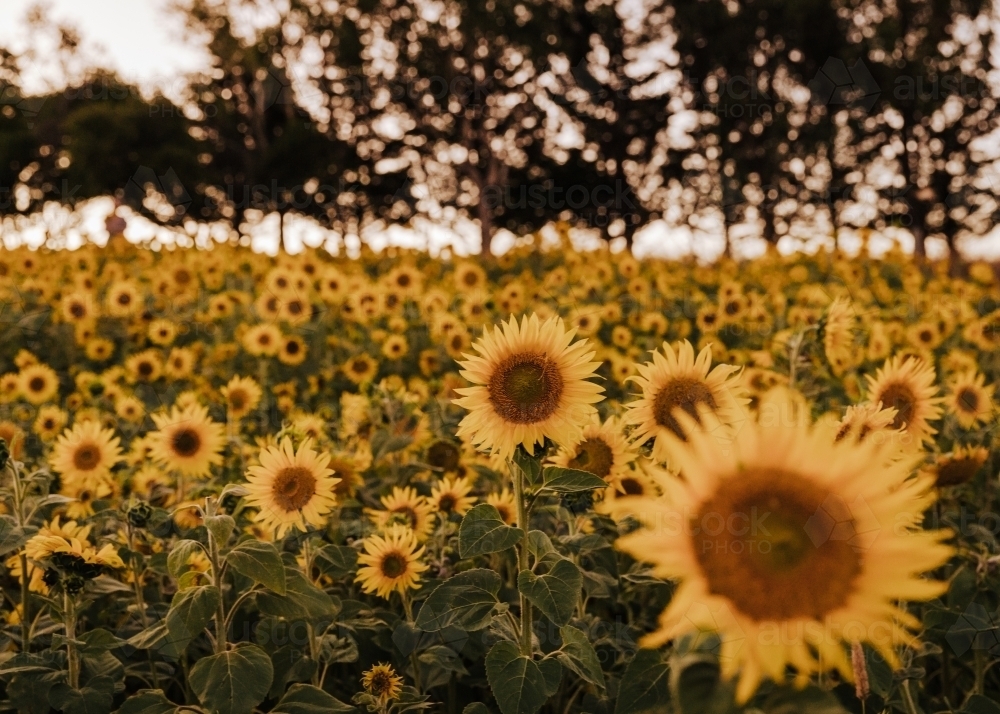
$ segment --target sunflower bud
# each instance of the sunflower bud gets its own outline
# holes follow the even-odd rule
[[[564,494],[561,500],[562,506],[575,515],[580,515],[592,510],[594,499],[594,493],[591,489],[590,491],[584,491]]]
[[[126,517],[130,525],[135,528],[145,528],[153,512],[152,508],[146,501],[139,501],[132,504],[127,510]]]
[[[66,592],[71,595],[76,595],[83,591],[86,581],[83,576],[75,574],[69,574],[63,581],[63,586]]]

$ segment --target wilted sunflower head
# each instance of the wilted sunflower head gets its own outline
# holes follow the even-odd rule
[[[936,485],[940,487],[947,487],[954,486],[969,482],[974,478],[989,456],[989,451],[983,447],[968,446],[956,448],[953,452],[938,457],[933,467]]]

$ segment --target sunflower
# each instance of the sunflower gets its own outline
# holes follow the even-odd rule
[[[128,373],[128,382],[133,383],[139,382],[148,383],[153,382],[160,378],[163,371],[162,360],[158,351],[154,349],[149,349],[130,356],[125,362],[125,367]]]
[[[84,349],[87,358],[96,362],[103,362],[110,358],[114,351],[114,344],[110,339],[95,337],[86,341]]]
[[[157,345],[164,346],[170,345],[176,337],[177,333],[177,327],[172,321],[165,319],[157,319],[152,321],[149,325],[147,333],[150,341]]]
[[[82,291],[70,293],[64,296],[61,301],[61,310],[63,319],[68,323],[73,324],[79,324],[89,322],[93,320],[98,316],[92,293]]]
[[[127,317],[138,311],[141,306],[140,293],[138,288],[132,281],[123,281],[110,286],[106,296],[106,308],[109,315],[116,317]]]
[[[615,484],[620,478],[628,473],[637,456],[636,448],[624,436],[619,420],[615,417],[609,417],[603,424],[598,416],[594,415],[590,423],[582,431],[581,439],[575,444],[562,446],[551,461],[556,466],[586,471],[600,477],[610,484]]]
[[[955,376],[950,383],[950,389],[945,401],[945,406],[956,418],[963,428],[970,429],[980,423],[984,423],[994,414],[994,406],[991,395],[995,392],[993,385],[986,385],[984,375],[975,371],[970,371]]]
[[[59,387],[59,379],[57,373],[51,368],[43,364],[32,364],[21,370],[19,374],[19,386],[21,395],[32,404],[39,405],[49,401],[58,395]]]
[[[275,356],[281,348],[282,335],[280,329],[270,324],[258,324],[247,329],[242,338],[242,343],[246,351],[253,356]]]
[[[367,354],[362,353],[352,357],[343,365],[342,370],[345,376],[355,384],[359,384],[373,380],[378,372],[378,363]]]
[[[282,336],[278,357],[279,361],[290,366],[296,366],[302,363],[306,358],[307,352],[307,348],[306,344],[302,338],[296,335]]]
[[[81,481],[89,481],[107,476],[114,465],[124,459],[119,440],[111,429],[102,429],[99,423],[94,421],[77,422],[72,429],[67,430],[58,438],[49,461],[53,470],[61,475],[64,480]]]
[[[175,380],[188,378],[191,374],[194,368],[197,357],[192,349],[185,347],[177,347],[172,349],[164,365],[164,372],[167,377]]]
[[[397,675],[391,665],[380,663],[363,673],[362,684],[366,692],[380,702],[383,706],[388,702],[398,699],[402,691],[402,685],[403,679]]]
[[[627,516],[634,516],[635,509],[645,501],[641,499],[654,499],[664,491],[659,483],[676,478],[647,458],[638,458],[629,469],[620,475],[610,487],[604,490],[599,503],[595,504],[595,512],[608,514],[618,521]]]
[[[327,515],[336,504],[335,487],[339,480],[328,466],[330,459],[328,454],[320,454],[311,448],[311,440],[305,439],[296,451],[290,438],[285,437],[279,445],[265,448],[259,455],[260,464],[248,468],[248,494],[246,498],[248,505],[259,508],[255,520],[267,528],[275,531],[278,539],[293,528],[305,531],[309,525],[318,527],[325,524]]]
[[[829,307],[825,319],[822,323],[822,337],[825,356],[834,375],[840,376],[851,363],[854,357],[853,332],[855,319],[853,309],[845,298],[837,298]]]
[[[72,519],[62,524],[60,516],[56,515],[52,520],[40,527],[36,536],[47,536],[64,539],[68,542],[75,538],[82,542],[86,541],[92,528],[92,525],[80,525]],[[47,594],[49,590],[43,579],[45,569],[29,561],[27,571],[29,579],[29,591]],[[11,576],[16,577],[20,583],[23,577],[19,555],[15,554],[8,558],[5,564]]]
[[[745,418],[744,408],[750,401],[745,397],[738,367],[720,364],[711,370],[711,347],[704,347],[695,359],[693,346],[685,339],[676,351],[665,341],[662,346],[663,353],[653,351],[653,361],[638,366],[639,376],[631,378],[643,389],[641,398],[627,405],[625,423],[637,425],[632,439],[639,444],[654,438],[653,455],[657,461],[668,461],[666,445],[668,436],[685,437],[677,416],[682,411],[698,423],[703,414],[711,416],[718,427],[735,427]]]
[[[131,395],[127,395],[119,398],[115,403],[115,414],[127,422],[137,424],[143,420],[146,411],[144,403],[139,399]]]
[[[892,428],[898,413],[895,408],[883,408],[882,404],[864,403],[848,407],[843,417],[836,425],[834,441],[839,442],[843,440],[858,442],[872,440],[882,445],[892,441],[902,448],[913,446],[914,437],[904,429]]]
[[[429,567],[419,559],[424,555],[425,547],[419,544],[415,533],[403,524],[392,524],[383,535],[372,535],[363,541],[364,552],[358,556],[359,567],[356,577],[365,593],[374,593],[387,600],[393,591],[403,593],[410,589],[416,589],[420,587],[421,574]]]
[[[462,375],[476,386],[456,390],[462,397],[454,403],[471,411],[463,419],[457,431],[458,436],[483,449],[497,452],[502,458],[510,457],[519,443],[531,452],[547,438],[558,444],[574,443],[596,409],[591,405],[601,400],[602,387],[589,381],[601,363],[593,361],[594,353],[586,339],[571,343],[575,331],[566,329],[561,318],[550,318],[543,321],[534,315],[523,317],[520,325],[513,317],[475,342],[474,348],[479,354],[459,363]]]
[[[183,474],[198,477],[208,476],[212,466],[222,463],[221,451],[224,444],[223,427],[210,419],[207,408],[194,404],[182,410],[175,406],[169,413],[151,415],[158,430],[150,435],[150,452],[154,459]]]
[[[33,430],[43,441],[48,442],[53,440],[68,422],[68,415],[65,411],[58,407],[53,405],[49,405],[40,408],[33,424]]]
[[[934,475],[936,486],[940,488],[958,485],[968,482],[976,475],[989,456],[989,451],[983,447],[968,446],[955,448],[951,453],[939,456],[933,465],[931,470]]]
[[[61,483],[59,494],[73,500],[65,505],[65,514],[70,518],[88,518],[95,514],[94,502],[112,496],[115,492],[115,484],[109,475],[102,475],[94,478],[64,478]]]
[[[446,519],[451,514],[463,515],[469,511],[475,503],[476,497],[468,495],[472,492],[472,484],[467,477],[444,477],[431,488],[430,504],[437,510],[439,517]]]
[[[401,523],[413,531],[417,538],[422,541],[429,536],[433,528],[433,522],[431,516],[433,512],[433,507],[424,496],[419,495],[413,487],[404,487],[394,486],[390,495],[380,497],[385,510],[367,509],[368,515],[373,518],[377,527],[382,529],[397,523]]]
[[[935,375],[933,367],[924,361],[913,357],[902,358],[898,356],[886,361],[885,365],[874,376],[868,375],[868,400],[872,403],[882,403],[885,408],[895,408],[897,413],[891,425],[893,429],[905,428],[913,437],[917,444],[927,441],[936,431],[927,423],[941,417],[940,398],[936,397]]]
[[[405,356],[409,350],[409,346],[406,338],[402,335],[390,335],[382,345],[382,355],[389,359],[398,360]]]
[[[941,566],[954,552],[942,543],[948,531],[920,531],[916,523],[934,499],[929,476],[907,480],[913,463],[888,463],[877,444],[842,441],[831,445],[827,433],[799,420],[767,427],[754,420],[738,431],[730,451],[720,451],[714,439],[686,417],[688,441],[672,438],[671,450],[685,478],[674,481],[667,499],[649,500],[639,512],[643,527],[617,541],[620,548],[653,565],[656,576],[680,582],[669,605],[659,618],[659,629],[643,638],[642,645],[653,648],[689,633],[712,630],[720,635],[723,676],[739,675],[737,700],[746,702],[764,677],[783,682],[788,664],[796,669],[801,684],[813,673],[834,666],[848,681],[854,677],[842,643],[866,640],[892,665],[899,666],[896,644],[916,645],[912,630],[921,624],[898,604],[901,600],[928,600],[943,594],[948,584],[920,578],[920,574]],[[695,527],[668,527],[682,521]]]
[[[259,403],[262,396],[262,390],[254,379],[247,377],[241,377],[236,375],[228,383],[220,389],[220,393],[226,400],[229,417],[234,420],[242,418],[253,411]]]

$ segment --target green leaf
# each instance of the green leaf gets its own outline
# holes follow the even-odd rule
[[[234,519],[230,516],[226,514],[219,514],[204,518],[204,524],[214,538],[217,545],[220,549],[226,546],[236,525]]]
[[[306,684],[294,684],[285,694],[272,711],[271,714],[328,714],[332,712],[354,712],[356,708],[342,702],[318,687]]]
[[[973,694],[965,704],[960,712],[963,714],[1000,714],[1000,704],[989,698],[980,694]]]
[[[626,668],[619,686],[615,714],[633,714],[654,709],[658,711],[665,711],[669,701],[669,666],[658,650],[639,649]]]
[[[534,714],[544,705],[547,699],[545,678],[537,663],[527,657],[520,655],[517,646],[512,642],[500,641],[493,646],[486,658],[486,672],[491,689],[503,714]]]
[[[484,569],[473,569],[458,574],[450,578],[435,589],[423,604],[417,616],[415,624],[419,629],[430,632],[438,631],[450,626],[457,626],[469,631],[481,630],[489,624],[491,612],[496,604],[501,582],[499,575],[492,570]]]
[[[480,702],[474,702],[469,704],[462,710],[462,714],[491,714],[489,708],[484,704]]]
[[[558,660],[554,658],[546,658],[537,663],[542,674],[546,689],[546,696],[550,697],[556,694],[561,683],[562,675],[562,667]]]
[[[37,528],[33,526],[28,526],[24,528],[19,527],[13,517],[3,514],[0,518],[0,556],[4,555],[21,547],[37,532]]]
[[[521,529],[507,525],[493,505],[484,503],[476,506],[466,513],[460,525],[459,538],[460,554],[462,558],[469,558],[478,555],[502,551],[514,546],[522,539],[523,533]]]
[[[536,560],[540,560],[545,556],[556,551],[548,535],[540,530],[533,530],[528,532],[528,544],[529,552],[534,556]]]
[[[47,697],[55,685],[62,684],[65,677],[64,672],[42,671],[31,672],[20,672],[9,677],[6,686],[6,701],[20,714],[49,714],[51,708]]]
[[[192,640],[200,634],[217,610],[220,599],[220,592],[215,586],[205,585],[178,591],[173,597],[170,609],[165,618],[168,642],[172,649],[182,652]]]
[[[513,458],[514,463],[518,466],[524,475],[528,485],[533,486],[538,483],[542,472],[541,460],[528,453],[520,444],[515,451]]]
[[[671,692],[678,714],[722,714],[734,710],[734,681],[721,682],[719,668],[714,660],[703,654],[692,654],[675,658],[672,662],[670,681]]]
[[[266,592],[259,592],[256,596],[257,605],[262,614],[289,619],[309,619],[325,617],[332,617],[337,612],[332,600],[328,594],[308,581],[298,569],[285,566],[285,596]]]
[[[61,683],[54,686],[49,693],[49,703],[56,709],[66,714],[106,714],[110,711],[113,700],[114,684],[110,677],[95,677],[85,686],[80,689],[74,689],[67,684]]]
[[[125,701],[116,714],[173,714],[178,707],[168,700],[161,690],[142,690]]]
[[[299,644],[286,644],[272,653],[271,658],[274,671],[272,683],[268,696],[273,699],[279,697],[285,690],[289,683],[304,682],[309,680],[317,669],[317,664]]]
[[[188,679],[191,688],[203,706],[214,714],[248,714],[266,698],[272,680],[273,668],[270,659],[262,649],[253,644],[241,644],[234,649],[200,659],[191,670]]]
[[[246,540],[233,548],[225,558],[230,567],[245,576],[281,595],[286,595],[285,569],[277,548],[271,543],[255,540]]]
[[[455,672],[462,675],[469,674],[457,653],[449,647],[442,645],[434,645],[423,651],[418,657],[419,661],[442,669],[449,672]]]
[[[358,551],[348,546],[326,545],[317,551],[313,559],[313,564],[323,574],[335,579],[341,579],[351,576],[356,573],[357,565]]]
[[[200,550],[204,553],[204,547],[199,542],[189,539],[186,539],[178,541],[171,551],[167,559],[168,572],[175,578],[179,578],[188,568],[188,560],[192,554]]]
[[[606,487],[607,483],[601,478],[589,472],[580,470],[556,467],[547,467],[542,471],[543,488],[549,490],[562,493],[567,493],[585,491]]]
[[[518,589],[534,605],[554,623],[561,626],[568,623],[579,600],[583,579],[579,569],[572,561],[561,559],[544,575],[538,576],[528,570],[521,571],[518,576]]]
[[[560,635],[563,641],[563,645],[560,652],[560,661],[583,679],[604,689],[605,685],[605,680],[596,651],[585,633],[573,626],[567,625],[560,628]]]

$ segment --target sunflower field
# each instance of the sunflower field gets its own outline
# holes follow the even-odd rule
[[[0,710],[31,714],[426,712],[481,714],[809,712],[1000,713],[1000,506],[993,384],[1000,376],[1000,279],[988,263],[963,265],[964,274],[893,251],[878,260],[826,252],[713,263],[639,260],[626,253],[523,246],[489,261],[391,249],[350,259],[313,251],[269,258],[234,246],[152,251],[114,239],[107,249],[0,253],[0,567]]]

